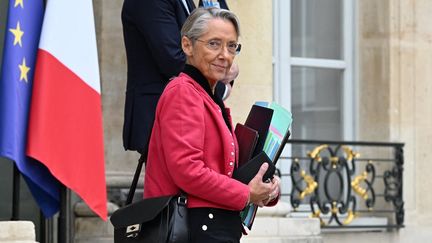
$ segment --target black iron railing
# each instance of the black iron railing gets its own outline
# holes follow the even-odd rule
[[[323,228],[399,228],[404,226],[404,205],[402,189],[403,185],[403,143],[357,142],[335,141],[299,140],[289,140],[286,149],[292,150],[289,157],[281,157],[282,163],[290,163],[290,172],[281,174],[283,182],[290,182],[291,189],[289,193],[281,194],[288,198],[293,208],[293,216],[306,216],[319,218]]]

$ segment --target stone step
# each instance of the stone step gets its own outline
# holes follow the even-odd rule
[[[33,222],[29,221],[0,221],[0,242],[5,243],[36,243],[35,228]]]
[[[289,210],[284,203],[271,208],[259,208],[252,230],[249,235],[242,238],[242,243],[298,243],[302,242],[309,243],[321,243],[322,239],[320,235],[320,223],[318,219],[314,218],[298,218],[284,217],[288,214]],[[105,222],[96,216],[84,203],[75,205],[75,243],[113,243],[113,234],[114,230],[112,225],[109,220]],[[115,204],[108,203],[109,215],[118,208]]]
[[[95,215],[88,207],[84,202],[80,202],[75,205],[74,211],[75,213],[75,239],[77,242],[86,239],[99,239],[108,238],[112,239],[114,230],[110,220],[104,221]],[[107,207],[109,216],[113,212],[118,209],[118,206],[108,201]],[[85,242],[91,242],[90,240]]]
[[[298,243],[323,243],[322,238],[320,235],[320,223],[318,219],[312,218],[305,218],[273,217],[257,216],[255,219],[252,229],[247,236],[244,236],[241,241],[243,243]]]
[[[274,236],[278,237],[283,236],[319,236],[321,231],[319,219],[313,218],[291,218],[287,217],[283,218],[277,217],[256,217],[251,231],[249,232],[249,236],[254,237],[270,237]]]
[[[273,217],[256,217],[252,230],[248,235],[243,237],[241,243],[295,243],[299,242],[312,243],[321,243],[322,241],[320,234],[319,219],[313,219],[281,218]],[[76,219],[76,226],[75,243],[113,243],[113,227],[109,221],[104,221],[98,218],[92,217],[81,217]]]
[[[0,242],[3,243],[38,243],[38,242],[30,240],[23,240],[25,241],[19,240],[10,240],[12,241],[6,240],[1,240]]]
[[[260,237],[250,238],[244,237],[241,239],[241,243],[323,243],[323,239],[319,236],[315,236],[313,237]]]
[[[112,237],[95,237],[93,238],[83,238],[75,239],[74,243],[114,243],[114,238]]]
[[[92,237],[96,238],[100,237],[105,238],[110,237],[112,238],[114,234],[114,229],[109,219],[107,221],[103,221],[102,219],[94,217],[81,217],[75,219],[75,239],[79,239],[92,238]]]

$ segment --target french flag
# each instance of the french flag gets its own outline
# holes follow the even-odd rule
[[[101,92],[92,0],[56,1],[47,1],[36,63],[28,131],[27,155],[43,163],[61,183],[78,194],[95,213],[106,221],[107,215],[107,201],[104,162],[104,157]]]

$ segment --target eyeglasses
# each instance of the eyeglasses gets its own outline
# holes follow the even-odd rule
[[[206,41],[198,39],[195,40],[206,44],[207,47],[211,50],[216,51],[220,51],[222,47],[223,43],[222,41],[218,40],[210,40]],[[240,44],[236,42],[230,42],[226,44],[226,47],[229,53],[233,55],[236,55],[240,53],[241,48],[241,44]]]

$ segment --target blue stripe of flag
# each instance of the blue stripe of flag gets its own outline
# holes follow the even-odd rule
[[[0,156],[8,158],[14,161],[22,174],[33,196],[46,217],[50,217],[59,210],[59,183],[51,174],[45,166],[37,161],[26,156],[25,153],[27,137],[27,128],[35,64],[44,11],[43,0],[21,1],[9,0],[8,18],[6,27],[2,67],[2,72],[0,78]]]

